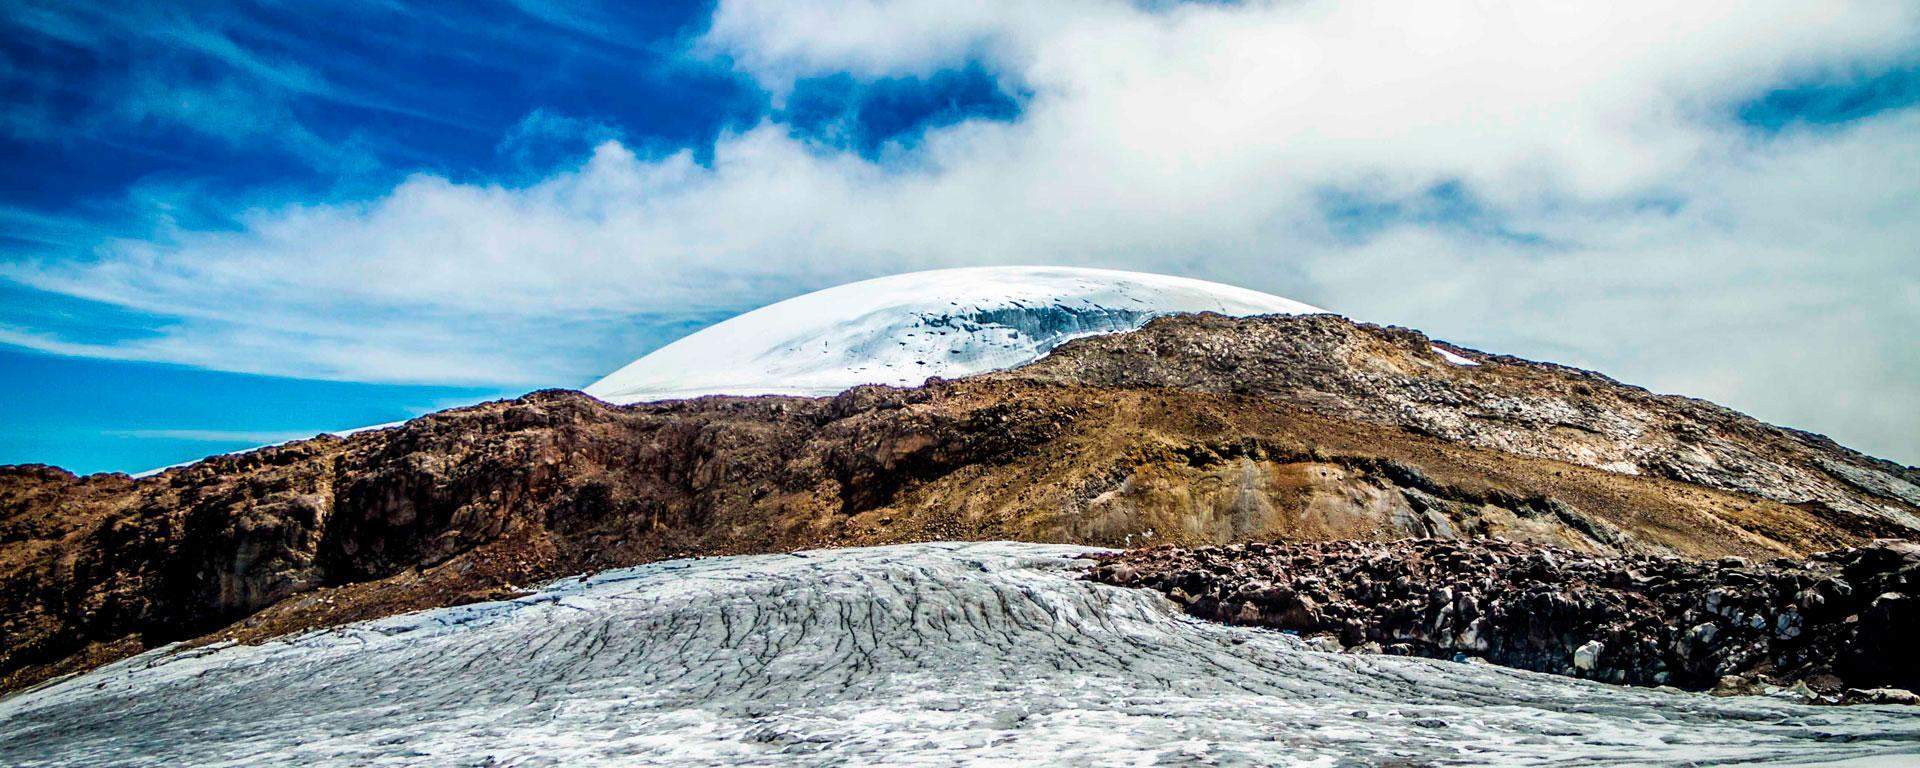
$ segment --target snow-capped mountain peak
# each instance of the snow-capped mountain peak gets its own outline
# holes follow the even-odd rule
[[[750,311],[669,344],[587,387],[586,392],[609,402],[624,403],[713,395],[827,395],[861,384],[916,385],[933,376],[952,378],[1015,366],[1038,358],[1066,340],[1135,329],[1157,315],[1207,311],[1238,316],[1324,312],[1311,305],[1247,289],[1189,278],[1102,269],[1055,267],[986,267],[936,270],[890,276],[833,287]]]

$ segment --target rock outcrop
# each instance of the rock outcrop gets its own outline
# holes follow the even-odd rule
[[[40,465],[0,469],[0,689],[10,689],[169,642],[199,638],[253,639],[422,608],[497,598],[546,578],[673,557],[950,539],[1007,539],[1120,546],[1286,540],[1509,539],[1594,554],[1641,554],[1697,558],[1797,556],[1910,534],[1912,471],[1695,401],[1649,395],[1590,374],[1499,357],[1471,367],[1448,364],[1417,334],[1320,316],[1245,319],[1187,316],[1158,320],[1136,333],[1073,342],[1025,369],[907,389],[862,386],[830,398],[730,396],[616,407],[576,392],[553,391],[430,415],[396,427],[221,456],[138,480],[121,475],[78,476]],[[1678,470],[1694,454],[1715,457],[1716,471]]]
[[[1500,540],[1452,541],[1424,539],[1393,542],[1262,543],[1196,548],[1162,547],[1107,555],[1088,578],[1115,585],[1160,590],[1194,616],[1230,623],[1270,627],[1319,637],[1328,646],[1440,658],[1477,658],[1507,666],[1613,682],[1746,692],[1761,684],[1798,685],[1822,700],[1904,700],[1920,685],[1920,663],[1908,647],[1920,633],[1920,544],[1884,541],[1797,559],[1693,561],[1663,556],[1600,556]]]
[[[1198,315],[1152,321],[1138,332],[1071,341],[1040,362],[994,376],[1010,379],[1068,382],[1083,386],[1158,387],[1251,395],[1282,400],[1326,415],[1400,427],[1455,443],[1556,460],[1631,475],[1658,476],[1800,506],[1812,513],[1907,537],[1920,531],[1920,471],[1848,450],[1822,435],[1770,425],[1705,400],[1651,393],[1590,371],[1445,346],[1414,330],[1357,324],[1332,315],[1246,318]]]

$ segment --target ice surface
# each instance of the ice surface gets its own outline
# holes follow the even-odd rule
[[[585,392],[611,402],[624,403],[715,394],[749,395],[770,394],[826,395],[861,384],[918,385],[931,375],[951,378],[1015,366],[1037,358],[1071,338],[1135,329],[1155,315],[1207,311],[1239,316],[1322,312],[1310,305],[1246,289],[1187,278],[1108,270],[1054,267],[982,267],[909,273],[837,286],[751,311],[683,338],[640,359],[588,387]]]
[[[1282,633],[1201,622],[1181,615],[1158,594],[1076,581],[1078,547],[984,543],[922,545],[667,562],[557,582],[524,599],[428,611],[253,647],[157,651],[0,702],[0,765],[42,765],[1020,765],[1663,765],[1853,761],[1853,765],[1909,764],[1920,755],[1920,710],[1888,707],[1816,708],[1760,698],[1730,698],[1626,688],[1467,663],[1312,652]]]

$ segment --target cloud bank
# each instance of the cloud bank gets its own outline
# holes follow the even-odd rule
[[[1370,321],[1410,325],[1461,344],[1590,366],[1655,389],[1703,396],[1911,463],[1920,457],[1920,108],[1896,104],[1836,122],[1742,122],[1741,109],[1787,87],[1840,88],[1911,64],[1920,53],[1920,5],[1876,2],[1522,4],[1319,2],[1182,5],[1057,0],[1019,2],[722,2],[682,56],[750,78],[778,105],[807,77],[917,78],[976,68],[1019,99],[1018,113],[949,121],[867,153],[796,130],[775,113],[697,148],[627,143],[612,126],[535,114],[501,145],[537,157],[542,136],[601,139],[589,155],[535,180],[500,184],[416,174],[379,196],[343,201],[258,201],[220,230],[160,225],[77,256],[41,253],[7,260],[0,276],[36,289],[149,314],[162,320],[124,338],[77,340],[41,328],[0,326],[0,342],[71,354],[178,362],[229,370],[349,380],[577,386],[685,330],[733,311],[848,280],[937,266],[1027,263],[1095,265],[1192,275],[1278,293]]]

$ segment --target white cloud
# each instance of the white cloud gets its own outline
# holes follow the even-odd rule
[[[722,2],[692,54],[730,61],[778,95],[797,78],[843,71],[862,77],[923,74],[972,61],[1029,95],[1018,118],[941,127],[879,161],[798,139],[776,122],[720,137],[706,165],[684,152],[642,157],[610,141],[581,166],[526,186],[492,186],[416,176],[376,201],[259,207],[233,232],[176,232],[111,244],[87,261],[13,264],[4,275],[37,287],[180,318],[179,324],[116,350],[214,367],[356,379],[573,384],[622,356],[637,316],[678,318],[756,303],[853,278],[933,266],[986,263],[1095,264],[1194,274],[1285,294],[1367,319],[1414,325],[1467,345],[1596,365],[1629,381],[1713,398],[1913,462],[1920,452],[1920,362],[1908,337],[1920,323],[1920,116],[1887,112],[1838,130],[1759,135],[1733,123],[1732,107],[1788,79],[1869,71],[1915,53],[1920,9],[1911,4],[1834,2],[1537,4],[1296,2],[1152,7],[1103,2],[782,2]],[[1449,182],[1481,211],[1473,224],[1419,217],[1371,222],[1365,238],[1341,232],[1322,207],[1330,191],[1387,205],[1419,205]]]

